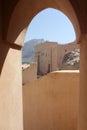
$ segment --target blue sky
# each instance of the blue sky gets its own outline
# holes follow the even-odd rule
[[[43,39],[45,40],[57,42],[61,44],[69,43],[73,41],[75,41],[76,38],[74,29],[72,24],[68,18],[63,13],[58,10],[50,8],[49,8],[47,9],[46,9],[42,11],[34,17],[28,27],[27,32],[25,38],[25,42],[32,39]]]

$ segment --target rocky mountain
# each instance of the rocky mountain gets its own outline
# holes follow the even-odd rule
[[[61,67],[60,69],[63,70],[79,70],[80,60],[80,49],[76,49],[74,50],[69,52],[65,54],[62,60]]]
[[[34,56],[34,48],[37,44],[42,43],[45,41],[42,39],[34,39],[32,40],[31,40],[25,43],[23,48],[22,51],[22,64],[26,63],[30,63]]]

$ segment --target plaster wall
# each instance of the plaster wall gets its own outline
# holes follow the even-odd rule
[[[80,73],[81,71],[80,76],[80,84],[79,99],[79,111],[78,126],[78,130],[87,130],[87,34],[84,35],[83,34],[80,40],[81,44],[80,45],[81,54],[79,55],[81,55],[80,68]]]
[[[37,61],[38,71],[40,74],[44,74],[50,72],[54,70],[57,70],[58,68],[58,64],[57,60],[58,62],[57,57],[57,43],[53,42],[49,42],[45,41],[47,42],[36,45],[35,50],[35,61]]]
[[[77,71],[69,71],[67,72],[63,71],[61,72],[57,72],[49,73],[48,75],[44,76],[41,78],[28,84],[23,87],[23,96],[24,122],[24,130],[65,130],[77,130],[77,125],[78,101],[79,80],[79,72]]]
[[[2,20],[1,9],[1,4],[0,6],[0,40],[1,38],[1,34],[2,24]]]
[[[51,52],[52,50],[52,71],[54,71],[58,70],[59,66],[58,68],[58,55],[57,46],[53,47],[52,46]]]
[[[37,79],[37,64],[35,63],[31,63],[31,64],[27,66],[29,67],[22,69],[22,83],[23,85]]]
[[[44,74],[49,72],[54,71],[61,69],[61,66],[63,58],[66,53],[74,50],[80,48],[80,45],[75,43],[63,44],[65,45],[58,44],[54,42],[47,42],[43,43],[36,45],[35,50],[35,61],[37,62],[38,70],[37,70],[40,74]]]
[[[21,49],[17,48],[13,45],[12,45],[7,42],[0,40],[0,130],[23,130],[23,125],[22,108],[22,87],[21,70]]]

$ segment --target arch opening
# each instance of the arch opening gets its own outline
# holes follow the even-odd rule
[[[36,39],[44,39],[46,41],[52,41],[57,42],[61,44],[66,44],[72,42],[74,42],[76,39],[76,35],[73,25],[67,16],[62,12],[56,9],[52,8],[49,8],[45,9],[38,13],[32,20],[27,29],[27,31],[25,37],[25,42],[29,41],[27,40]]]
[[[34,68],[37,63],[37,69],[36,67],[35,73],[37,72],[38,75],[43,75],[53,71],[61,70],[62,68],[62,61],[64,56],[67,52],[72,51],[79,48],[79,45],[76,44],[76,35],[75,30],[71,22],[67,16],[59,10],[51,8],[47,8],[36,15],[32,20],[27,29],[26,35],[25,38],[25,42],[22,53],[23,57],[22,63],[25,64],[30,64],[34,66]],[[33,71],[35,68],[32,70]],[[72,67],[71,68],[72,70]]]

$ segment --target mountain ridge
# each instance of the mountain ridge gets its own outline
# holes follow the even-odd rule
[[[37,44],[42,43],[44,43],[44,39],[33,39],[31,40],[30,40],[24,43],[24,46],[22,50],[22,64],[27,63],[29,63],[33,60],[34,56],[34,48]]]

